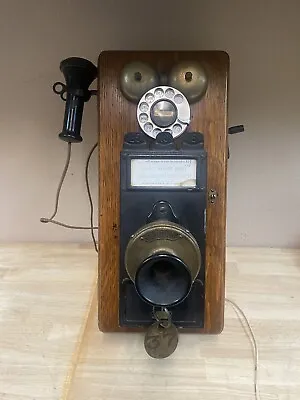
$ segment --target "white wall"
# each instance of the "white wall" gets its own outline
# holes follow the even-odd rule
[[[230,124],[245,123],[246,134],[230,137],[231,157],[229,164],[228,209],[228,245],[299,246],[300,242],[300,98],[300,2],[296,0],[211,0],[147,2],[136,1],[24,0],[2,0],[0,6],[0,80],[1,84],[0,107],[0,210],[1,214],[0,241],[90,241],[89,233],[69,230],[39,223],[39,218],[52,212],[55,192],[65,158],[66,145],[57,138],[63,122],[64,104],[52,92],[52,83],[62,79],[58,66],[62,59],[71,56],[83,56],[96,63],[100,50],[107,49],[225,49],[231,57],[230,102]],[[97,121],[96,102],[94,98],[86,105],[82,132],[85,142],[81,145],[75,145],[70,171],[61,199],[59,218],[68,223],[87,224],[89,212],[84,182],[84,164],[89,149],[97,139]],[[97,162],[95,156],[91,165],[91,178],[94,197],[97,203]]]

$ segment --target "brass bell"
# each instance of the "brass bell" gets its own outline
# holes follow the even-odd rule
[[[126,64],[121,73],[120,82],[121,91],[126,98],[130,101],[137,103],[145,92],[155,87],[159,84],[159,80],[158,75],[154,69],[149,65],[145,63],[137,61],[135,61],[128,64]]]
[[[207,89],[208,84],[208,80],[207,75],[204,68],[198,62],[192,61],[183,61],[174,66],[170,72],[169,76],[169,80],[168,84],[182,92],[187,98],[190,103],[193,103],[200,100],[205,94]]]

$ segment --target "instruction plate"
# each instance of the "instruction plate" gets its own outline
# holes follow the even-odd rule
[[[197,159],[135,159],[131,159],[131,187],[169,187],[177,188],[181,187],[188,188],[196,188],[196,179]]]

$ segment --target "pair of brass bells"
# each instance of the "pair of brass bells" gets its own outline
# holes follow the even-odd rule
[[[208,81],[206,72],[202,65],[197,62],[191,61],[184,61],[174,65],[166,78],[167,82],[162,82],[165,84],[178,90],[185,95],[190,104],[200,100],[204,95],[207,89]],[[161,80],[162,80],[157,71],[149,65],[139,61],[128,63],[122,70],[120,84],[122,92],[129,101],[137,103],[145,92],[153,88],[162,84]]]

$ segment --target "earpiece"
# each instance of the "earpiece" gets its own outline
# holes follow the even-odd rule
[[[77,143],[82,142],[82,138],[80,134],[84,106],[84,102],[88,102],[93,92],[88,89],[91,84],[97,76],[97,68],[93,63],[85,59],[76,57],[72,57],[64,60],[60,63],[60,69],[64,76],[66,83],[56,82],[53,86],[53,91],[57,94],[59,94],[62,100],[66,101],[65,112],[62,132],[59,134],[59,138],[66,142]]]

